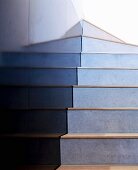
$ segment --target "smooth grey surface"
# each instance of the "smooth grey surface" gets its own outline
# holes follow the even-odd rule
[[[52,87],[44,87],[42,88],[31,88],[30,91],[30,100],[29,107],[32,108],[50,108],[65,108],[72,107],[72,87],[64,87],[60,88]]]
[[[67,117],[66,110],[1,110],[0,127],[0,133],[42,133],[49,133],[47,134],[53,133],[58,134],[56,133],[63,134],[67,133]]]
[[[82,68],[78,69],[78,85],[92,85],[96,86],[101,85],[107,86],[109,85],[126,86],[138,86],[138,70],[128,70],[106,69],[99,69],[83,68],[85,69]]]
[[[0,109],[24,109],[28,108],[29,99],[28,98],[28,88],[21,87],[23,88],[15,87],[0,87]]]
[[[138,164],[138,139],[61,139],[61,163],[64,165],[82,165],[101,164]]]
[[[118,53],[116,54],[123,53],[134,53],[132,54],[138,53],[138,46],[129,45],[125,44],[119,43],[103,40],[93,38],[83,37],[82,40],[82,52],[87,53]]]
[[[97,54],[87,53],[85,54],[81,54],[81,66],[84,67],[93,67],[110,68],[138,68],[138,54],[99,54],[101,53]]]
[[[105,107],[138,107],[138,88],[74,88],[73,91],[73,107],[88,108],[96,107],[100,108]]]
[[[76,85],[77,83],[77,72],[76,68],[68,68],[70,69],[64,68],[59,68],[47,69],[49,68],[41,69],[35,69],[11,68],[0,68],[0,84],[3,85],[31,85],[35,86],[52,85]]]
[[[55,53],[26,53],[24,52],[20,53],[16,53],[10,52],[8,53],[0,53],[0,66],[5,67],[40,67],[38,68],[45,67],[80,67],[80,54],[74,54],[70,53],[70,54],[65,53],[61,54]]]
[[[138,110],[68,110],[68,133],[138,133]]]
[[[64,39],[56,40],[53,41],[40,43],[33,45],[27,46],[29,47],[24,48],[24,51],[33,52],[40,52],[57,53],[80,53],[81,51],[81,37],[75,37],[73,38],[68,38]]]

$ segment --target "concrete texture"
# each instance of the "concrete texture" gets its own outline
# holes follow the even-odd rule
[[[138,150],[137,152],[138,144],[138,139],[61,139],[61,161],[62,165],[82,165],[101,164],[138,164]]]
[[[133,54],[138,53],[138,46],[129,45],[120,43],[114,42],[103,40],[93,38],[83,37],[82,44],[82,52],[87,53],[118,53],[116,54],[124,53],[122,54],[126,53],[130,53]]]
[[[106,54],[94,53],[96,54],[90,53],[91,54],[85,53],[87,54],[82,54],[81,57],[81,66],[84,67],[93,67],[110,68],[138,68],[138,54],[108,54],[104,53]]]
[[[138,107],[137,99],[138,97],[138,88],[104,88],[100,87],[102,88],[74,88],[73,91],[73,107],[88,108],[93,108],[91,107],[97,108],[110,107],[108,108],[115,107]]]
[[[68,110],[68,133],[135,133],[133,132],[137,133],[138,131],[138,110]]]
[[[138,86],[138,70],[127,70],[111,69],[96,69],[88,68],[83,69],[83,67],[79,69],[78,70],[78,85],[84,85],[101,86],[99,85],[108,86]]]

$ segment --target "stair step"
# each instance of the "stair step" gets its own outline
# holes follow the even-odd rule
[[[138,164],[138,133],[108,133],[110,134],[105,133],[99,134],[101,133],[97,134],[67,134],[61,137],[61,143],[60,141],[61,151],[61,164],[64,165],[93,165],[100,164],[98,165],[109,164],[128,164],[126,165]]]
[[[83,68],[83,67],[78,69],[78,85],[93,85],[97,86],[99,85],[104,86],[108,85],[127,86],[134,86],[138,85],[138,78],[137,80],[138,74],[138,70],[130,69],[125,69],[107,68],[109,69],[101,68]]]
[[[16,85],[22,86],[24,85],[37,86],[64,85],[77,85],[106,86],[138,86],[138,78],[137,80],[138,74],[138,69],[124,68],[87,68],[81,67],[83,68],[77,67],[79,68],[0,68],[0,78],[1,76],[0,83],[2,85]]]
[[[71,53],[70,54],[64,53],[63,54],[57,53],[26,53],[24,52],[20,53],[12,52],[6,53],[0,53],[0,66],[3,67],[33,67],[37,68],[52,67],[80,67],[80,52],[79,54]]]
[[[0,133],[58,133],[65,134],[67,131],[67,113],[66,109],[39,109],[28,109],[20,110],[22,109],[18,110],[0,110],[1,114],[0,125]]]
[[[1,86],[0,89],[0,109],[38,109],[57,108],[63,108],[72,107],[72,86],[56,86],[36,87],[28,87],[12,86]]]
[[[138,54],[121,54],[109,53],[111,54],[105,53],[94,53],[96,54],[92,53],[82,53],[81,56],[81,66],[84,67],[90,67],[113,68],[138,68]]]
[[[133,45],[129,44],[122,43],[109,41],[110,40],[103,40],[95,38],[87,37],[82,37],[82,52],[85,53],[115,53],[120,54],[129,53],[133,54],[138,53],[138,46]]]
[[[88,108],[93,108],[91,107],[97,108],[102,107],[100,108],[109,107],[138,107],[137,99],[138,97],[138,88],[129,86],[128,87],[118,86],[78,86],[74,86],[73,91],[73,107]]]
[[[91,108],[92,109],[86,108],[87,109],[81,108],[75,109],[71,108],[73,109],[68,109],[67,113],[68,121],[68,133],[115,133],[119,132],[118,133],[138,132],[138,109],[136,108],[119,108],[99,108],[95,109]]]
[[[138,170],[138,166],[134,165],[131,166],[127,165],[79,165],[81,166],[77,165],[64,165],[60,166],[57,170]]]

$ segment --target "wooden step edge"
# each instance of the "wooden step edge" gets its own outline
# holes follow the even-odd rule
[[[78,133],[72,133],[74,134],[69,133],[71,134],[66,134],[62,136],[61,135],[61,139],[138,139],[138,133],[87,133],[89,134],[85,133],[80,133],[82,134]]]
[[[64,134],[58,133],[52,134],[38,133],[18,133],[16,134],[2,134],[1,133],[0,138],[59,138]]]
[[[130,110],[138,110],[138,107],[124,107],[116,108],[118,107],[114,108],[67,108],[68,111],[74,111],[81,110],[79,111],[83,110],[81,111],[85,110],[89,110],[87,111],[91,110],[89,111],[94,110],[104,110],[102,111],[106,110],[104,111],[108,110],[106,111],[110,110],[108,111],[112,110],[110,111],[114,110],[115,111],[120,110],[124,111],[123,110],[125,111]]]
[[[138,165],[62,165],[56,170],[138,170]]]
[[[119,67],[77,67],[75,68],[81,69],[85,69],[98,70],[135,70],[133,71],[138,70],[137,66],[136,68],[126,67],[121,67],[123,68]]]

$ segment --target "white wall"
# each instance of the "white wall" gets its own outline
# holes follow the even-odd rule
[[[26,45],[49,41],[62,38],[65,37],[71,36],[78,35],[79,32],[81,32],[81,25],[76,25],[78,26],[74,28],[76,29],[71,29],[78,22],[79,22],[80,18],[73,3],[72,4],[72,0],[0,0],[0,51],[9,51],[22,50],[22,48]],[[69,32],[67,31],[70,29],[72,30]]]
[[[28,14],[29,0],[0,0],[0,50],[2,51],[9,50],[19,50],[21,46],[28,44]]]
[[[30,0],[31,3],[30,8],[30,43],[35,43],[49,41],[61,38],[66,37],[65,33],[72,27],[79,22],[80,18],[78,15],[78,14],[74,5],[72,2],[72,0]],[[79,32],[81,27],[80,25],[74,32],[71,32],[72,36],[78,34],[78,30]]]

